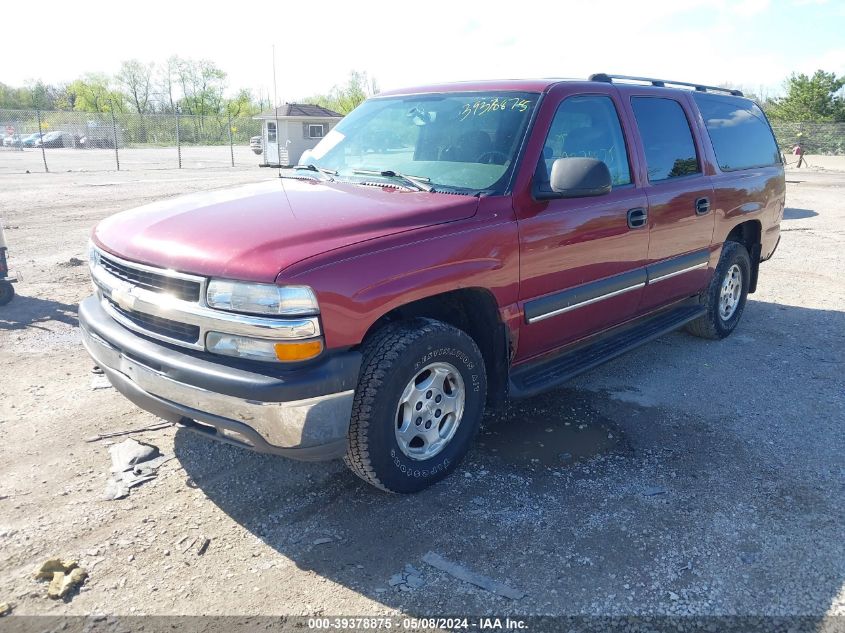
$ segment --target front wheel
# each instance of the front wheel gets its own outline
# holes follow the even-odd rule
[[[365,345],[360,378],[357,386],[350,423],[348,448],[345,461],[354,473],[369,483],[386,491],[404,493],[417,492],[444,478],[455,469],[467,452],[480,424],[486,397],[486,377],[483,359],[473,339],[462,330],[433,319],[415,319],[386,326]]]
[[[719,339],[727,337],[737,326],[744,310],[750,283],[751,263],[749,255],[744,245],[730,241],[724,243],[721,256],[710,285],[704,297],[705,305],[707,310],[705,314],[688,324],[687,329],[691,334],[704,338]]]

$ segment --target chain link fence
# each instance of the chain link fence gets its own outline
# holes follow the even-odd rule
[[[780,122],[773,122],[772,126],[781,151],[790,153],[795,144],[800,145],[805,153],[810,154],[835,155],[845,155],[845,123]]]
[[[120,169],[157,169],[240,166],[259,163],[260,159],[249,148],[250,137],[261,135],[261,121],[246,117],[233,118],[227,115],[209,115],[98,113],[66,111],[12,110],[0,109],[0,172],[75,171],[94,171]]]
[[[118,169],[157,169],[242,166],[261,163],[261,159],[249,149],[250,137],[262,135],[262,122],[245,117],[232,118],[224,114],[206,116],[171,114],[125,114],[0,109],[0,172],[91,171]],[[772,126],[782,152],[789,154],[796,143],[808,154],[845,155],[845,123],[795,123],[773,122]]]

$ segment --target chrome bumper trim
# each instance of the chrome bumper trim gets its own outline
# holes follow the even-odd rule
[[[83,345],[96,363],[102,367],[116,388],[121,388],[118,380],[111,380],[110,373],[115,372],[145,393],[171,403],[244,424],[252,429],[273,447],[284,449],[301,449],[330,444],[346,437],[351,414],[354,390],[350,390],[301,400],[284,402],[263,402],[243,399],[214,392],[176,381],[126,356],[102,338],[82,327]]]

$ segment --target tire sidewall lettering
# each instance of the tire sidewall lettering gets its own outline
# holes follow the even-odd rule
[[[395,448],[390,450],[391,459],[398,470],[403,474],[411,478],[428,478],[434,476],[448,468],[452,461],[448,458],[443,459],[440,463],[432,467],[422,468],[424,469],[410,467],[402,461],[405,457],[400,455]]]

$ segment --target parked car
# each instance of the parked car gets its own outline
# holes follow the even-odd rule
[[[21,147],[21,134],[12,134],[10,135],[6,135],[3,139],[3,147]]]
[[[71,147],[75,147],[77,139],[69,133],[64,131],[53,131],[51,132],[45,133],[41,139],[36,139],[34,143],[34,147],[56,148]]]
[[[35,133],[27,136],[22,140],[22,147],[35,147],[36,142],[45,136],[41,133]]]
[[[142,408],[212,437],[260,451],[306,460],[344,457],[352,471],[370,484],[391,492],[417,492],[456,469],[477,432],[484,408],[544,391],[658,336],[682,327],[703,338],[720,339],[733,333],[758,282],[759,264],[773,256],[779,240],[785,193],[784,168],[764,112],[736,91],[677,82],[598,75],[587,81],[517,80],[444,85],[379,94],[358,107],[307,155],[308,163],[282,171],[284,179],[148,205],[104,220],[93,230],[90,263],[96,294],[80,303],[79,319],[86,349],[117,389]],[[390,132],[401,146],[380,152],[363,141]]]
[[[91,148],[114,149],[114,139],[107,136],[84,136],[79,139],[79,146],[85,148]]]
[[[251,137],[250,142],[250,148],[254,153],[259,155],[263,153],[263,139],[261,135]]]

